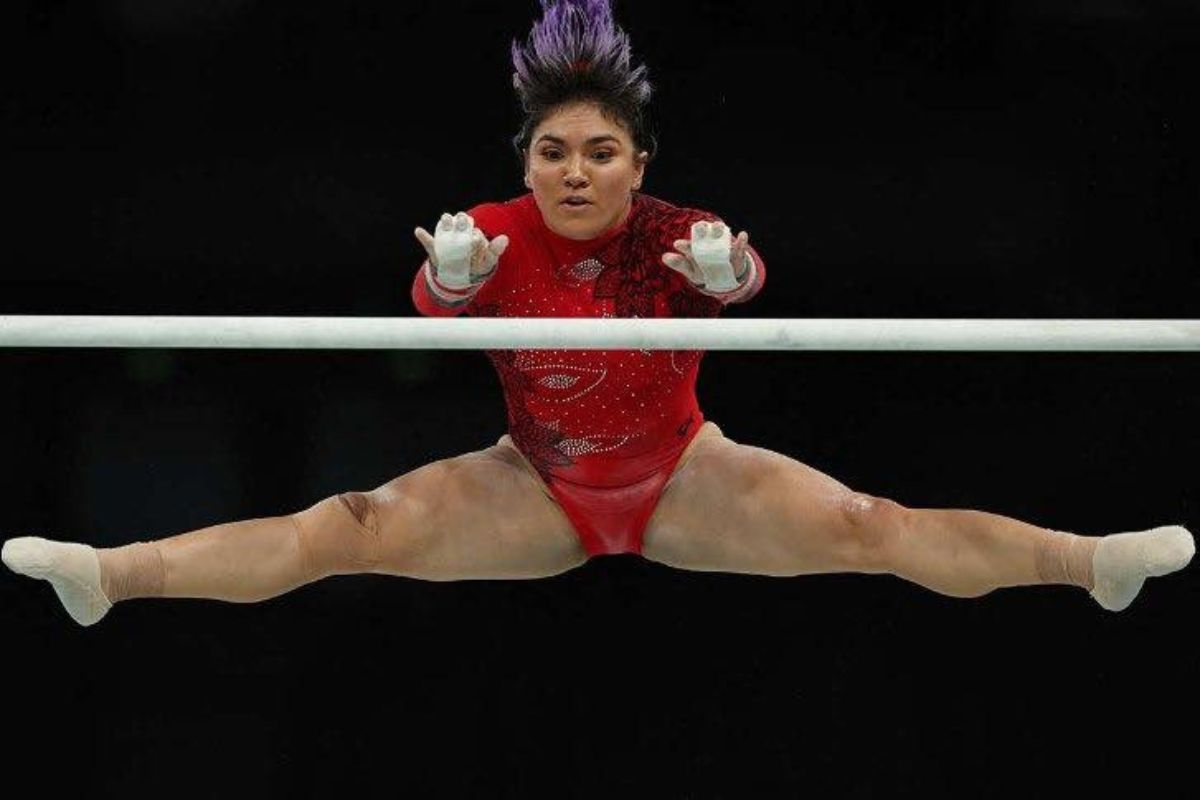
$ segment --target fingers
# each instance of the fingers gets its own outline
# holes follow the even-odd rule
[[[662,261],[664,265],[673,270],[680,273],[692,283],[703,283],[703,277],[695,263],[689,258],[676,253],[664,253],[662,256]]]
[[[672,253],[664,254],[663,259],[664,264],[687,277],[692,283],[703,283],[703,275],[694,258],[691,242],[687,240],[674,240],[674,247],[684,255]]]
[[[735,276],[745,271],[742,269],[748,250],[749,233],[743,231],[731,240],[728,239],[732,232],[723,222],[698,221],[691,226],[691,239],[678,239],[673,242],[673,246],[680,253],[666,253],[661,257],[664,265],[682,274],[695,284],[703,286],[706,280],[703,270],[697,260],[697,247],[701,250],[704,257],[712,259],[720,252],[720,264],[728,258]],[[729,241],[729,251],[724,250],[726,241]]]
[[[450,216],[449,213],[444,213],[438,220],[436,233],[443,234],[458,233],[463,234],[474,228],[475,221],[466,213],[461,211]]]
[[[705,270],[718,269],[730,259],[730,232],[727,226],[720,222],[699,221],[691,226],[690,257]]]
[[[478,229],[472,228],[469,233],[470,241],[470,250],[469,263],[472,271],[480,269],[486,264],[487,258],[490,253],[488,250],[488,243],[482,232]]]
[[[502,234],[490,242],[481,231],[476,228],[473,232],[473,247],[471,263],[473,270],[488,272],[495,266],[508,244],[508,237]]]
[[[505,234],[500,234],[492,240],[488,246],[492,254],[498,259],[503,253],[506,250],[509,243],[509,239]]]
[[[482,230],[474,226],[474,220],[468,215],[461,212],[455,215],[444,214],[439,222],[439,232],[448,240],[452,237],[459,239],[466,249],[464,253],[472,278],[481,273],[490,273],[509,244],[509,238],[502,234],[490,241]]]
[[[502,234],[489,241],[483,231],[476,227],[471,216],[463,211],[455,214],[443,213],[438,221],[433,236],[421,226],[415,229],[414,234],[428,254],[431,262],[440,269],[444,266],[448,273],[458,269],[469,269],[472,275],[477,271],[490,272],[509,245],[509,238]]]
[[[748,234],[744,231],[738,234],[731,247],[731,262],[736,276],[742,274],[743,268],[748,250]]]
[[[465,233],[473,227],[473,221],[471,217],[464,212],[459,212],[453,216],[448,213],[443,213],[438,224],[438,231]]]
[[[421,227],[416,227],[414,233],[419,242],[425,250],[430,260],[434,259],[434,237]]]
[[[489,268],[497,262],[509,244],[509,239],[505,234],[500,234],[490,241],[486,237],[478,228],[472,230],[472,258],[471,263],[473,267]]]
[[[691,234],[693,239],[720,239],[727,235],[727,226],[721,222],[712,222],[700,221],[692,224]]]

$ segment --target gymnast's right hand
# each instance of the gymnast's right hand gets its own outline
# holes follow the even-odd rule
[[[433,275],[439,283],[449,288],[460,289],[481,284],[492,275],[502,254],[508,246],[509,238],[501,233],[489,242],[482,232],[474,226],[474,220],[466,213],[460,212],[453,216],[447,213],[443,214],[432,236],[420,226],[415,229],[415,236],[427,252]]]

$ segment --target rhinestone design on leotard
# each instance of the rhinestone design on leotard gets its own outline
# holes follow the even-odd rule
[[[538,397],[551,402],[559,403],[573,401],[593,391],[603,383],[608,370],[591,368],[561,363],[535,364],[523,363],[518,356],[517,366],[533,379]],[[581,389],[570,391],[582,382],[584,382]]]
[[[578,262],[561,266],[556,270],[556,275],[560,281],[572,286],[580,286],[587,282],[592,281],[605,269],[605,265],[594,258],[588,258]]]
[[[611,451],[625,444],[632,437],[628,435],[616,436],[608,436],[598,435],[579,438],[565,439],[557,445],[558,450],[568,456],[574,456],[607,452]]]

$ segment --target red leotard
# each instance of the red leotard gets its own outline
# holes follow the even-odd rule
[[[486,352],[499,374],[507,405],[510,436],[556,497],[590,555],[641,552],[642,534],[678,458],[704,421],[694,393],[702,351],[588,350],[503,350]],[[419,312],[431,316],[448,316],[463,312],[476,316],[534,317],[716,317],[725,302],[699,292],[683,276],[662,264],[661,255],[674,251],[673,241],[689,238],[693,222],[719,220],[708,212],[674,206],[635,192],[630,213],[622,224],[593,240],[575,241],[556,234],[546,226],[531,193],[507,202],[482,204],[468,212],[489,240],[502,233],[511,240],[495,272],[469,302],[451,308],[429,291],[423,268],[414,282],[412,298]],[[740,303],[761,289],[766,272],[760,257],[750,250],[756,266],[751,285],[728,296]]]

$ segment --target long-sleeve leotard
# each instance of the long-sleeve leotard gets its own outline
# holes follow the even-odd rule
[[[499,375],[507,407],[510,436],[541,476],[597,486],[618,486],[641,478],[657,457],[675,455],[704,421],[694,392],[703,351],[583,350],[487,350]],[[413,283],[412,296],[418,312],[430,316],[470,315],[499,317],[717,317],[726,301],[743,302],[757,294],[765,279],[765,266],[753,248],[750,286],[721,299],[701,293],[683,276],[662,264],[661,255],[674,251],[673,242],[688,238],[693,222],[720,219],[707,211],[676,207],[642,193],[634,193],[630,214],[621,225],[595,239],[576,242],[547,228],[531,193],[507,202],[482,204],[468,211],[488,240],[505,233],[511,241],[492,277],[467,302],[451,303],[431,292],[425,264]]]

